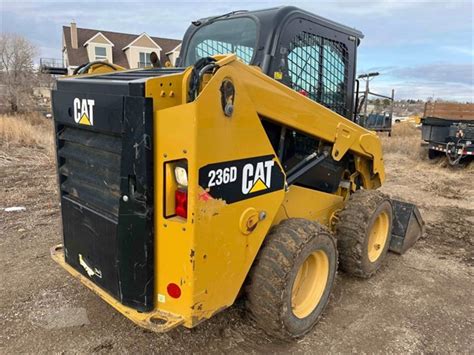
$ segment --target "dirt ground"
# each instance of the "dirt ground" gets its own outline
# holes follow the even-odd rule
[[[372,353],[376,352],[474,353],[473,299],[474,173],[472,167],[457,169],[447,168],[443,162],[430,162],[416,154],[406,154],[391,147],[393,141],[383,138],[389,152],[385,156],[387,180],[382,190],[393,197],[417,203],[426,222],[426,235],[404,256],[390,254],[381,270],[370,280],[353,279],[339,272],[333,295],[321,321],[307,337],[292,343],[275,342],[254,326],[246,316],[242,301],[193,329],[178,328],[165,334],[155,334],[135,326],[62,270],[49,257],[49,247],[61,242],[59,209],[57,196],[54,163],[47,149],[0,146],[0,353],[70,353],[103,352],[138,353],[147,352],[248,353],[271,352]],[[23,206],[26,211],[4,212],[4,207]]]

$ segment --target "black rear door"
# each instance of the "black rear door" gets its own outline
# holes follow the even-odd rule
[[[53,107],[56,131],[58,168],[61,202],[65,256],[66,262],[127,306],[143,311],[153,309],[154,270],[153,266],[154,246],[153,240],[152,141],[152,101],[142,96],[129,96],[126,82],[118,90],[118,86],[103,84],[99,85],[93,80],[69,79],[58,84],[58,89],[53,92]]]

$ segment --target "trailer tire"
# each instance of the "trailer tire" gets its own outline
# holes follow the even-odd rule
[[[337,267],[337,255],[336,240],[327,229],[317,223],[302,219],[287,219],[271,229],[262,246],[249,274],[245,288],[246,298],[246,305],[250,315],[257,325],[270,335],[283,340],[289,340],[300,337],[309,332],[318,321],[328,302],[334,283]]]
[[[428,156],[429,160],[433,160],[438,158],[442,156],[443,154],[438,151],[437,151],[433,149],[428,149]]]
[[[338,243],[338,250],[340,258],[340,268],[344,271],[352,275],[363,278],[369,278],[378,271],[389,249],[391,235],[393,214],[392,207],[389,197],[379,191],[373,190],[359,190],[351,195],[344,208],[337,215],[337,221],[335,226]]]

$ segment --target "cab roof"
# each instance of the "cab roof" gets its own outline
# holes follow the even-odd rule
[[[261,25],[275,29],[284,23],[284,19],[291,16],[301,15],[321,25],[347,34],[361,39],[364,37],[363,33],[358,30],[317,15],[294,6],[284,6],[280,7],[277,7],[259,10],[247,11],[249,10],[243,10],[233,11],[226,14],[204,18],[193,22],[193,24],[199,26],[199,25],[209,23],[217,20],[248,16],[255,17],[258,19]]]

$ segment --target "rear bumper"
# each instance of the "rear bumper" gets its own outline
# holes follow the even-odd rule
[[[184,323],[184,318],[180,316],[159,310],[154,310],[150,312],[139,312],[132,308],[125,306],[101,288],[85,277],[65,262],[64,252],[62,243],[50,249],[51,251],[51,258],[68,272],[119,312],[139,326],[155,332],[166,332]]]
[[[474,145],[453,147],[454,151],[448,151],[446,148],[446,143],[436,143],[430,142],[429,145],[429,149],[445,153],[453,153],[459,155],[466,156],[470,156],[474,155]]]

